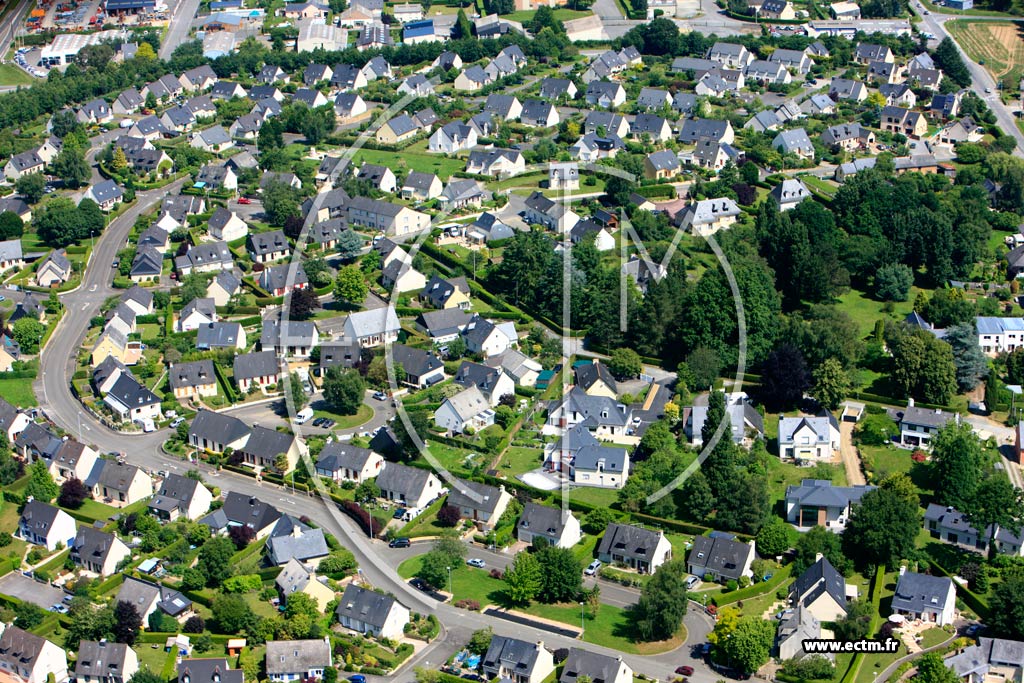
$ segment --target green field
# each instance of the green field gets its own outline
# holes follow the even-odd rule
[[[0,396],[3,396],[7,401],[16,406],[21,408],[38,406],[38,403],[32,389],[33,379],[0,379]]]
[[[1024,73],[1024,42],[1021,23],[1008,21],[973,21],[957,19],[946,23],[946,28],[960,46],[972,60],[984,66],[994,79],[1008,83],[1010,88],[1016,88],[1020,78]]]
[[[589,10],[583,11],[572,10],[564,8],[556,8],[553,13],[556,20],[564,22],[589,16],[593,13]],[[512,21],[523,23],[532,20],[537,10],[526,10],[519,11],[503,16]]]
[[[912,287],[907,302],[895,302],[893,313],[882,312],[883,302],[872,299],[865,293],[852,289],[838,298],[838,307],[849,315],[857,324],[862,335],[866,336],[872,332],[876,321],[887,317],[898,320],[903,320],[913,309],[913,301],[920,290],[916,287]]]
[[[16,66],[12,64],[0,64],[0,86],[9,86],[30,85],[35,81],[32,77]]]
[[[349,429],[364,424],[372,419],[374,413],[373,408],[365,404],[361,404],[355,415],[340,415],[324,409],[314,409],[314,417],[326,417],[335,420],[337,423],[333,429]]]
[[[499,468],[502,474],[510,476],[524,473],[537,468],[542,464],[543,454],[543,450],[521,447],[510,447],[506,452],[501,461]]]
[[[354,155],[353,164],[359,165],[365,162],[386,165],[397,173],[404,173],[408,171],[413,171],[437,174],[444,182],[455,173],[465,169],[465,162],[459,159],[438,155],[405,151],[396,152],[392,151],[372,150],[363,148]]]

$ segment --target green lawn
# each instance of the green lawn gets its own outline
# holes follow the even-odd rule
[[[480,454],[466,449],[459,448],[445,444],[427,440],[430,453],[444,468],[457,473],[468,473],[475,465],[484,463],[487,459]]]
[[[936,627],[927,630],[921,633],[922,638],[921,645],[923,649],[926,649],[940,644],[950,638],[951,634],[948,633],[941,628]]]
[[[279,614],[275,607],[265,600],[260,600],[258,593],[247,593],[242,596],[255,614],[260,617],[268,617],[278,616]]]
[[[139,332],[143,341],[154,339],[158,339],[162,333],[162,326],[156,323],[143,323],[138,326]]]
[[[767,460],[767,478],[770,498],[773,503],[783,499],[788,486],[799,484],[803,479],[812,478],[829,478],[835,485],[846,485],[845,471],[841,466],[809,467],[800,467],[794,464],[782,461],[773,457]],[[827,474],[831,476],[820,476]]]
[[[862,445],[858,447],[865,465],[865,469],[870,475],[871,481],[879,481],[891,474],[900,473],[909,473],[915,464],[911,459],[911,451],[900,449],[893,446],[870,446]]]
[[[372,419],[374,413],[373,408],[365,404],[360,404],[359,409],[355,415],[342,415],[323,409],[314,410],[314,417],[326,417],[335,420],[337,424],[332,429],[349,429],[367,423]]]
[[[814,176],[806,175],[808,176],[799,176],[799,180],[803,181],[806,186],[810,189],[819,192],[828,198],[832,198],[838,190],[838,186],[833,182],[824,180]]]
[[[510,447],[506,452],[502,459],[499,469],[503,474],[510,476],[524,473],[537,468],[543,463],[543,451],[539,449],[535,449],[522,447]]]
[[[432,504],[417,517],[400,529],[397,533],[398,536],[412,538],[426,536],[432,536],[439,535],[446,529],[437,522],[437,513],[446,499],[440,498]]]
[[[0,85],[5,86],[31,85],[34,81],[34,79],[17,66],[10,64],[0,64]]]
[[[20,517],[17,504],[7,501],[0,501],[0,531],[5,531],[13,535],[17,530]],[[3,557],[23,557],[26,551],[27,543],[17,538],[12,538],[11,543],[0,550]]]
[[[906,302],[895,302],[893,313],[889,314],[882,311],[883,303],[870,298],[867,294],[852,289],[838,299],[840,309],[846,312],[857,324],[862,335],[866,336],[871,333],[877,320],[887,317],[898,320],[903,320],[913,309],[913,302],[920,289],[913,287]]]
[[[618,490],[616,489],[593,487],[579,487],[571,490],[569,494],[570,499],[605,507],[611,507],[618,499]]]
[[[2,396],[9,402],[17,407],[23,408],[37,406],[38,402],[33,392],[32,387],[33,380],[29,379],[0,379],[0,396]]]
[[[97,521],[105,521],[115,514],[119,512],[119,510],[111,506],[95,500],[90,499],[86,499],[81,507],[75,513],[85,516]]]
[[[564,8],[556,8],[553,13],[555,19],[564,22],[589,16],[593,13],[588,10],[582,11],[572,10]],[[515,12],[504,16],[509,20],[524,23],[532,20],[536,12],[535,10],[524,10]]]
[[[405,151],[399,152],[364,149],[359,150],[354,156],[353,163],[358,165],[364,162],[387,165],[397,172],[415,171],[436,174],[445,181],[455,173],[465,169],[465,162],[457,158],[449,158],[445,156]]]
[[[159,675],[163,669],[167,660],[172,654],[164,651],[162,644],[147,644],[139,643],[133,647],[138,657],[140,669],[148,668],[153,673]]]

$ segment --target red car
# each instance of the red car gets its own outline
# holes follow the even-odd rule
[[[694,669],[690,666],[684,665],[678,667],[674,672],[678,674],[684,676],[689,676],[693,675]]]
[[[238,203],[242,205],[247,205],[251,204],[251,200],[249,198],[245,197],[241,197],[238,199]]]

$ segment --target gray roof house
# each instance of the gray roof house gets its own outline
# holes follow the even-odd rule
[[[621,655],[614,657],[608,655],[592,652],[581,648],[571,647],[565,662],[564,667],[558,683],[577,683],[580,677],[585,676],[594,683],[630,683],[633,679],[633,670],[623,659]]]
[[[429,470],[395,463],[388,463],[376,480],[376,484],[381,491],[381,497],[414,508],[421,508],[441,494],[442,488],[440,480]]]
[[[221,658],[199,658],[195,659],[183,658],[177,665],[177,683],[244,683],[244,672],[239,669],[230,669],[227,659]]]
[[[269,561],[278,566],[283,566],[293,559],[306,563],[327,556],[330,552],[323,530],[319,528],[313,528],[288,515],[282,515],[271,531],[266,544]]]
[[[266,642],[266,669],[268,677],[271,681],[279,682],[322,678],[324,669],[332,665],[333,661],[330,638],[326,636],[321,639],[270,641]]]
[[[493,529],[499,519],[504,512],[511,498],[510,494],[505,490],[504,486],[496,487],[481,483],[458,479],[453,489],[448,495],[447,504],[459,508],[463,518],[472,520],[480,527],[486,529]]]
[[[809,611],[820,621],[837,621],[846,615],[847,603],[845,579],[825,557],[820,557],[816,562],[805,570],[789,588],[789,602],[794,607],[798,606]]]
[[[731,535],[720,532],[713,532],[711,537],[703,536],[695,536],[687,561],[689,572],[699,577],[711,576],[716,581],[738,580],[742,576],[751,576],[750,566],[755,556],[754,542],[744,543],[737,541]]]
[[[650,573],[672,557],[672,546],[661,530],[646,529],[638,526],[622,524],[613,522],[608,525],[597,549],[597,556],[602,562],[625,564],[639,571]]]
[[[834,486],[827,480],[804,479],[801,484],[787,487],[785,499],[786,518],[788,522],[800,528],[820,525],[833,532],[840,533],[844,530],[851,511],[864,495],[877,487],[866,485],[846,486]]]
[[[544,648],[543,642],[529,642],[517,639],[494,635],[487,651],[481,662],[484,675],[489,679],[496,678],[509,679],[518,683],[539,683],[554,671],[553,655]]]
[[[579,521],[568,511],[564,511],[559,508],[527,502],[517,523],[517,537],[520,542],[533,544],[536,539],[542,539],[549,545],[564,548],[571,548],[579,542],[581,534]]]
[[[956,596],[954,585],[950,578],[920,574],[907,571],[905,567],[901,567],[895,593],[892,598],[892,614],[899,614],[909,618],[934,623],[939,626],[950,624],[954,621]]]
[[[387,638],[398,638],[402,636],[404,626],[409,622],[410,612],[391,595],[379,592],[350,583],[346,587],[344,593],[338,603],[335,613],[342,626],[366,635]]]
[[[814,147],[806,132],[802,127],[797,129],[781,131],[772,141],[772,146],[784,154],[792,154],[802,158],[814,158],[815,152]]]

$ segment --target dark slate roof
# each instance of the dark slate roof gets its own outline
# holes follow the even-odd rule
[[[178,683],[243,683],[244,677],[242,670],[233,670],[229,668],[228,661],[223,658],[204,658],[200,659],[182,659],[177,665],[177,677]]]
[[[482,662],[485,669],[495,669],[503,667],[527,676],[532,672],[537,660],[540,646],[536,643],[517,639],[494,635]]]
[[[86,561],[91,560],[99,564],[103,563],[117,539],[115,535],[101,531],[92,527],[84,526],[78,529],[73,545],[74,554]]]
[[[457,308],[429,311],[420,314],[417,321],[432,337],[440,337],[455,334],[467,325],[473,317],[472,313]]]
[[[717,537],[695,536],[688,560],[689,565],[698,568],[696,573],[702,574],[701,569],[708,569],[728,578],[738,579],[742,572],[746,558],[751,549],[749,545],[729,538]]]
[[[212,322],[200,326],[197,331],[196,349],[225,348],[233,348],[237,346],[237,342],[244,330],[238,322]]]
[[[217,383],[214,370],[213,361],[208,359],[198,361],[173,364],[168,371],[170,385],[172,389],[204,386]]]
[[[191,423],[189,431],[190,439],[193,435],[220,443],[230,443],[244,436],[249,433],[249,427],[239,419],[231,416],[206,410],[200,410]]]
[[[809,606],[823,594],[828,593],[836,603],[845,609],[846,604],[845,581],[843,577],[826,558],[822,557],[801,574],[791,587],[790,594],[801,601],[802,605]]]
[[[576,383],[585,390],[589,390],[593,386],[599,381],[604,382],[613,392],[617,393],[617,385],[613,376],[604,363],[592,362],[578,365],[574,368]]]
[[[464,360],[454,376],[454,383],[464,387],[476,386],[488,396],[493,391],[502,374],[501,368],[493,368],[486,365]]]
[[[192,500],[202,483],[189,477],[170,472],[163,480],[156,494],[157,497],[163,497],[170,498],[180,503],[181,509],[187,509]]]
[[[593,471],[598,470],[599,466],[603,466],[604,471],[611,473],[625,473],[627,466],[627,452],[625,448],[592,444],[581,446],[577,451],[573,463],[574,468],[578,470]]]
[[[654,552],[662,536],[660,532],[631,525],[620,524],[612,522],[608,525],[599,545],[598,550],[598,555],[613,554],[650,562]]]
[[[368,461],[375,454],[373,450],[359,447],[340,441],[333,441],[323,447],[318,457],[315,469],[333,472],[343,469],[349,469],[355,471],[361,471]]]
[[[229,522],[248,525],[257,531],[273,524],[280,518],[281,513],[271,505],[256,498],[235,492],[229,492],[221,509]]]
[[[396,602],[393,596],[371,590],[349,583],[334,612],[340,619],[346,616],[379,629],[384,626],[387,619]]]
[[[576,683],[580,676],[586,676],[594,683],[614,683],[623,662],[621,656],[615,657],[593,652],[581,648],[571,647],[558,683]]]
[[[279,565],[293,559],[303,562],[328,555],[330,551],[322,529],[296,524],[290,516],[285,515],[277,522],[267,542],[268,547]],[[279,533],[278,527],[283,527]]]
[[[31,500],[24,505],[20,520],[20,524],[26,526],[36,534],[42,537],[48,537],[48,530],[51,529],[60,511],[59,508],[50,505],[37,500]],[[68,539],[60,539],[65,542]]]
[[[396,463],[388,463],[376,480],[377,486],[383,490],[395,492],[403,495],[410,500],[418,499],[426,486],[431,473],[427,470],[421,468],[408,466]]]
[[[925,609],[942,610],[945,605],[952,582],[950,578],[926,575],[908,571],[899,576],[895,593],[892,598],[892,609],[894,613],[898,610],[920,613]]]
[[[484,512],[493,513],[501,497],[502,492],[499,488],[485,484],[459,479],[448,495],[447,504],[476,510]],[[479,500],[475,500],[469,492],[475,493]]]
[[[131,377],[126,375],[121,375],[113,385],[108,393],[128,408],[147,406],[160,403],[160,399],[154,393]]]
[[[278,375],[280,368],[276,354],[272,351],[262,351],[235,355],[233,362],[233,370],[236,381],[240,379],[250,379],[260,377]]]
[[[566,521],[561,509],[528,502],[524,504],[523,511],[517,524],[520,528],[525,529],[537,534],[560,537]],[[571,516],[571,511],[564,514]]]
[[[443,367],[443,362],[433,353],[407,346],[403,344],[393,344],[392,349],[394,363],[401,363],[405,371],[410,374],[419,377]]]
[[[787,486],[786,501],[802,505],[825,507],[846,507],[851,504],[859,502],[863,495],[877,487],[868,485],[846,486],[848,487],[833,486],[829,480],[804,479],[800,485]]]
[[[80,641],[74,672],[76,678],[95,678],[101,680],[122,680],[126,672],[126,662],[129,646],[124,643],[109,642],[104,639],[103,641]]]
[[[240,450],[251,455],[268,460],[272,460],[280,454],[287,453],[294,441],[294,436],[256,425],[250,429],[250,437]]]
[[[276,251],[285,251],[290,249],[290,244],[287,238],[281,230],[277,230],[269,232],[250,234],[247,239],[247,249],[252,253],[258,255],[263,255],[272,253]]]

